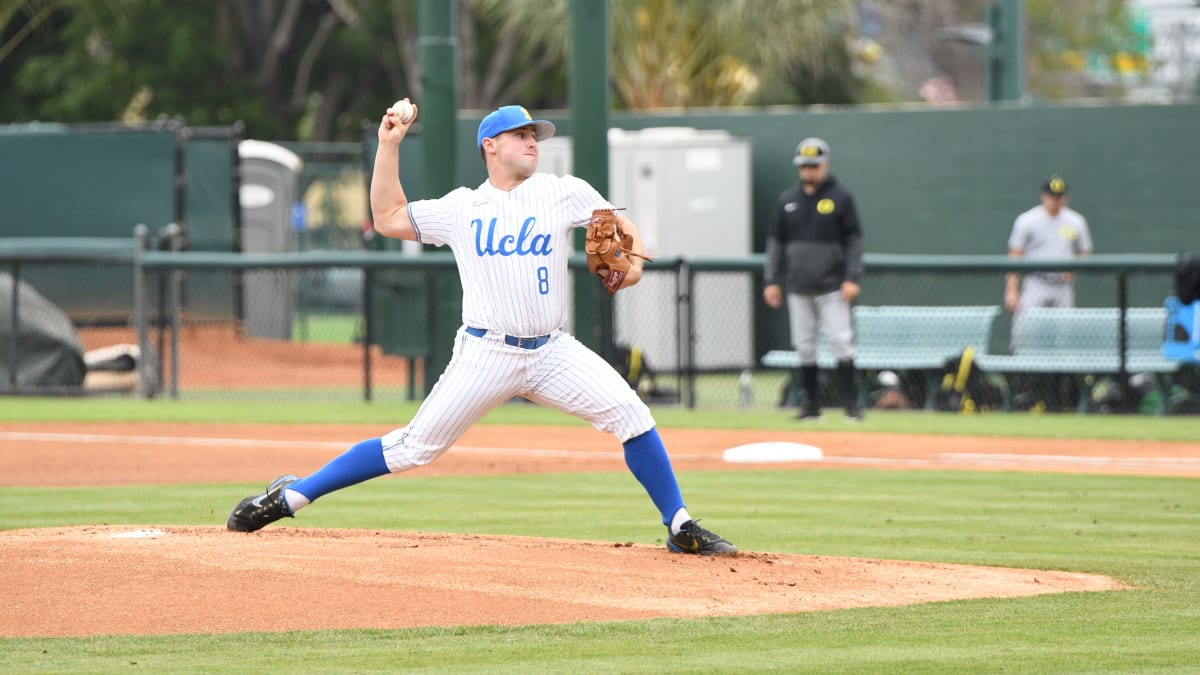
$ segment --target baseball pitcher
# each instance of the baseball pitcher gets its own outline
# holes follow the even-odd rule
[[[420,112],[406,100],[389,109],[381,119],[370,196],[375,230],[385,236],[451,248],[455,258],[463,289],[462,320],[447,367],[409,424],[378,437],[361,441],[309,477],[282,476],[269,484],[266,493],[244,498],[228,517],[228,529],[249,532],[294,513],[323,495],[390,472],[400,472],[433,462],[484,414],[516,395],[576,416],[617,438],[623,447],[627,466],[649,495],[667,529],[666,544],[670,551],[704,555],[736,553],[733,544],[699,525],[687,510],[667,453],[649,409],[615,369],[563,329],[568,316],[570,236],[575,228],[588,228],[589,267],[611,294],[637,283],[642,275],[642,242],[636,226],[586,182],[576,177],[537,173],[539,142],[555,134],[554,124],[533,118],[522,106],[503,106],[484,117],[477,131],[477,143],[489,178],[476,188],[460,187],[437,199],[409,201],[399,178],[398,146]]]

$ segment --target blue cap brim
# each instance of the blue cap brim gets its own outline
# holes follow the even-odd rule
[[[481,147],[484,138],[493,138],[503,133],[525,127],[532,127],[536,140],[541,141],[553,136],[556,130],[554,125],[549,121],[532,119],[527,110],[519,106],[504,106],[489,114],[481,121],[477,134],[477,147]]]

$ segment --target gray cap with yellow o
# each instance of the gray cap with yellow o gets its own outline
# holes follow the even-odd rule
[[[812,137],[803,139],[798,145],[793,163],[797,167],[823,164],[828,161],[829,155],[829,147],[827,143],[820,138]]]

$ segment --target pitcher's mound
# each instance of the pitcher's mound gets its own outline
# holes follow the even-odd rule
[[[498,536],[273,527],[254,534],[232,533],[217,527],[130,526],[86,527],[0,531],[0,595],[12,601],[0,615],[0,636],[77,636],[110,634],[216,633],[250,631],[547,623],[779,613],[989,597],[1013,597],[1062,592],[1115,590],[1126,586],[1108,577],[1078,573],[912,562],[745,552],[735,557],[700,557],[670,553],[660,546]]]

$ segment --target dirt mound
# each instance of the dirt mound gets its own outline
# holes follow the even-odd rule
[[[712,559],[672,554],[661,547],[571,540],[359,530],[331,530],[278,527],[251,534],[232,533],[218,527],[90,526],[0,531],[0,594],[12,601],[0,616],[0,636],[80,636],[106,634],[214,633],[342,628],[396,628],[437,625],[503,625],[801,612],[850,607],[885,606],[969,598],[1027,596],[1059,592],[1115,590],[1125,586],[1110,578],[1087,574],[930,563],[758,553]]]

